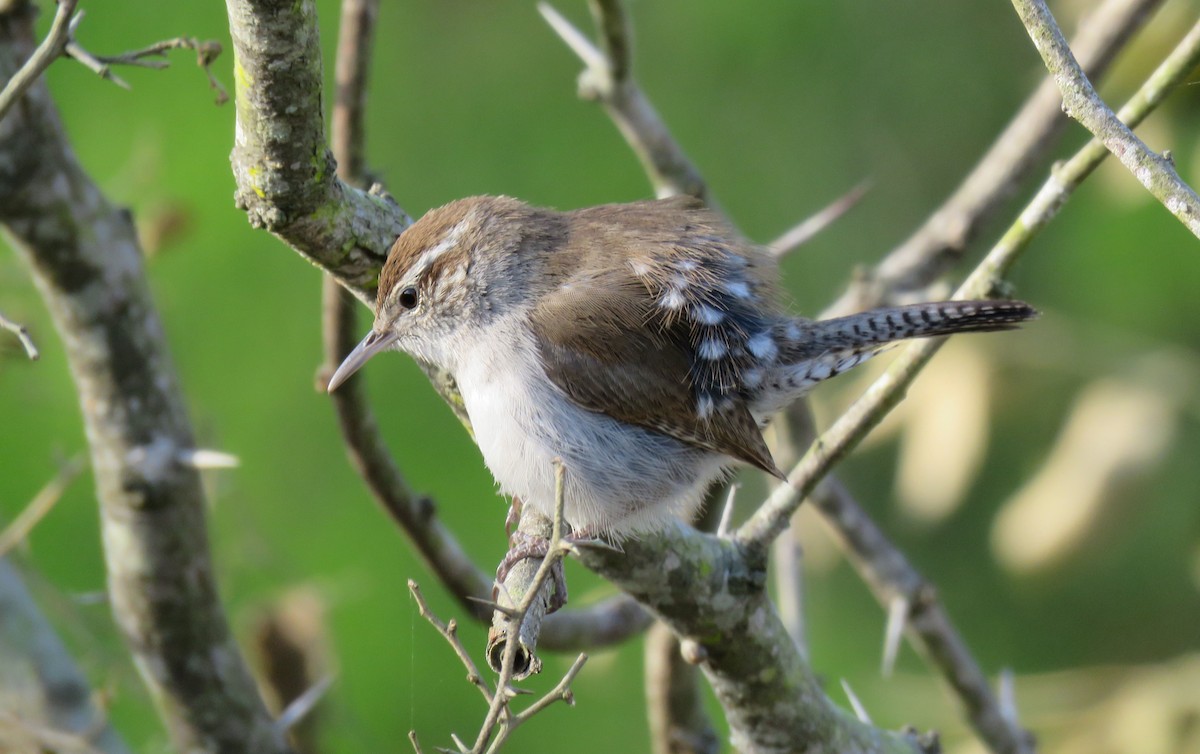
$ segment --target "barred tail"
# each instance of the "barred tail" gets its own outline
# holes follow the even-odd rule
[[[857,349],[864,346],[883,345],[894,341],[912,338],[940,336],[963,332],[977,332],[1013,329],[1021,323],[1037,316],[1037,311],[1022,301],[980,300],[976,301],[946,301],[876,309],[858,314],[811,323],[809,335],[815,343],[831,349]]]
[[[808,322],[795,321],[779,328],[775,336],[781,347],[776,365],[753,373],[762,388],[755,409],[764,416],[781,407],[820,382],[848,370],[870,358],[892,342],[912,338],[941,336],[965,332],[981,332],[1013,329],[1023,322],[1038,316],[1038,312],[1023,301],[981,300],[977,301],[947,301],[877,309],[834,319]]]

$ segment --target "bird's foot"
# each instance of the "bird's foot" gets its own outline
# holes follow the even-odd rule
[[[545,538],[525,533],[518,530],[509,535],[510,547],[497,568],[495,584],[493,588],[493,600],[498,597],[500,587],[514,567],[525,559],[545,559],[549,553],[549,541]],[[551,567],[549,576],[553,584],[553,591],[547,607],[547,615],[555,612],[567,603],[567,588],[562,560],[558,559]]]
[[[505,529],[506,537],[511,543],[520,521],[523,505],[520,498],[513,497],[507,512],[505,522]]]

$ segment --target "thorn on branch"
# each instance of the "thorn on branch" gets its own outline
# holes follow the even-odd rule
[[[881,672],[882,676],[886,678],[892,675],[911,607],[909,600],[904,595],[898,595],[891,600],[888,607],[888,614],[883,647]]]
[[[864,706],[845,679],[841,679],[841,684],[844,691],[858,720],[867,725],[873,725],[872,721]]]
[[[722,507],[719,522],[715,533],[718,538],[727,538],[731,530],[736,500],[736,495],[740,486],[737,482],[729,484],[728,494]]]
[[[13,332],[23,347],[29,359],[36,362],[40,357],[40,353],[32,339],[26,326],[8,319],[2,314],[0,314],[0,329]]]

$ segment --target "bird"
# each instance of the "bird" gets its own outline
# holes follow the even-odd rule
[[[397,349],[450,374],[460,392],[478,446],[501,491],[549,518],[556,507],[556,460],[564,465],[563,517],[577,536],[615,541],[651,533],[697,512],[708,486],[745,464],[783,480],[761,433],[772,416],[821,382],[856,366],[898,340],[1012,328],[1038,314],[1028,303],[1014,300],[943,301],[882,308],[822,321],[790,315],[780,303],[779,275],[773,256],[739,236],[718,214],[693,197],[677,197],[557,211],[501,196],[474,196],[429,211],[397,238],[380,273],[372,329],[339,366],[327,384],[332,392],[377,353]]]

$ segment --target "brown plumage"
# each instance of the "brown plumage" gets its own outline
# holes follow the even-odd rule
[[[695,508],[707,484],[733,462],[743,462],[780,477],[760,430],[772,414],[822,381],[856,365],[897,339],[1009,328],[1037,314],[1020,301],[938,302],[877,310],[834,320],[816,322],[789,315],[777,304],[775,263],[696,200],[682,198],[595,207],[567,212],[538,208],[504,197],[472,197],[431,211],[398,239],[381,273],[374,330],[335,373],[332,388],[379,350],[394,346],[449,371],[459,383],[483,456],[504,490],[547,514],[553,507],[552,459],[560,456],[568,468],[567,520],[577,527],[617,534],[656,528],[672,513],[686,515]]]

